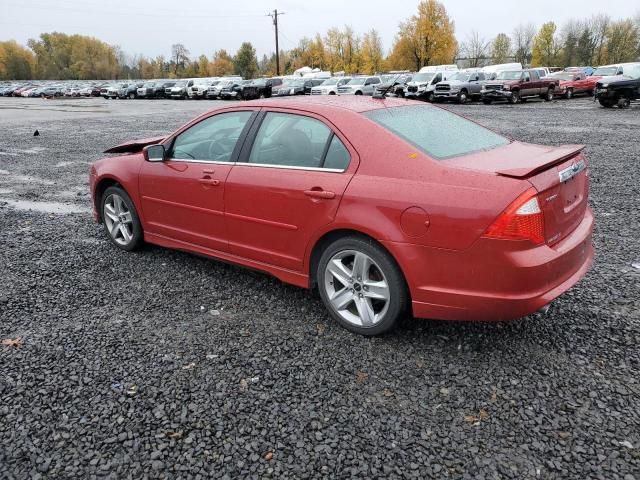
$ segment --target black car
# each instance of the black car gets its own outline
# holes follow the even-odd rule
[[[625,64],[620,66],[620,73],[612,77],[604,77],[596,83],[595,97],[603,107],[610,108],[616,105],[622,108],[628,107],[632,101],[640,99],[640,63]]]
[[[393,77],[392,79],[385,82],[381,83],[376,86],[376,94],[379,95],[383,94],[385,91],[387,96],[394,95],[400,97],[404,97],[404,89],[407,83],[412,80],[412,75],[408,74],[403,74]]]
[[[118,98],[123,99],[127,98],[130,99],[134,99],[138,98],[138,89],[142,87],[144,84],[142,81],[137,83],[133,83],[123,84],[123,85],[118,92]]]
[[[275,81],[278,85],[282,85],[282,79],[277,78],[275,79],[254,79],[242,86],[242,98],[246,100],[264,98],[269,98],[272,94],[272,88]]]
[[[176,85],[177,81],[165,81],[157,84],[156,95],[157,98],[171,98],[171,94],[172,88]]]
[[[222,88],[219,95],[220,98],[225,100],[234,99],[244,99],[243,91],[243,87],[251,83],[251,80],[238,80]]]
[[[324,81],[319,79],[304,79],[300,78],[298,79],[294,79],[286,80],[283,84],[277,91],[277,96],[287,96],[311,94],[311,88],[318,85]]]

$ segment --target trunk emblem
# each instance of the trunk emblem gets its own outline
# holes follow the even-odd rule
[[[572,178],[580,172],[585,170],[586,166],[585,161],[581,159],[581,161],[575,163],[570,166],[559,172],[559,176],[560,182],[564,182]]]

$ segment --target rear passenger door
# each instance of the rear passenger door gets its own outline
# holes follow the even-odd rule
[[[323,118],[311,113],[275,108],[263,112],[252,127],[239,158],[227,179],[225,193],[225,214],[230,252],[241,257],[298,272],[302,271],[307,245],[315,232],[333,221],[343,194],[357,167],[357,154],[340,133]]]

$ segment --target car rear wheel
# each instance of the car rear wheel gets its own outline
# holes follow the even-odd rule
[[[549,88],[544,96],[544,100],[548,102],[553,100],[554,95],[553,93],[553,89],[551,88]]]
[[[116,246],[124,250],[129,251],[139,248],[143,241],[142,229],[136,209],[132,201],[126,192],[120,187],[113,186],[106,189],[102,197],[101,208],[102,219],[105,229],[111,240]]]
[[[332,317],[348,330],[364,335],[377,335],[390,330],[395,327],[402,316],[408,301],[407,288],[401,271],[391,256],[371,239],[349,236],[337,240],[327,247],[320,258],[316,275],[321,297]]]

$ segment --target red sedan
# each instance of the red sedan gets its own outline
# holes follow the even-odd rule
[[[145,242],[209,256],[267,272],[286,282],[306,288],[318,287],[321,297],[331,315],[347,329],[370,336],[389,330],[407,312],[422,318],[472,320],[505,320],[519,318],[541,309],[581,279],[591,265],[593,216],[588,206],[588,168],[581,146],[546,147],[513,141],[439,107],[397,99],[357,97],[314,97],[302,99],[261,100],[216,109],[199,117],[166,137],[125,143],[106,152],[124,154],[97,161],[91,169],[90,180],[95,217],[117,247],[130,251]]]
[[[554,92],[554,95],[563,97],[570,100],[575,94],[586,94],[592,97],[597,81],[603,77],[597,76],[587,76],[582,72],[559,72],[549,75],[549,77],[560,81]]]

